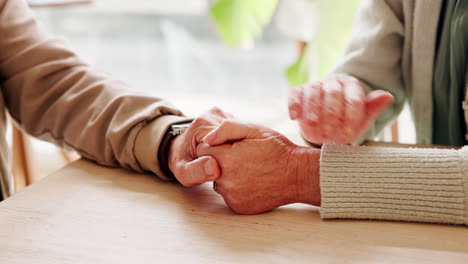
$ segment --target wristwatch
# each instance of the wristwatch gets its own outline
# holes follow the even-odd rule
[[[189,121],[190,122],[185,122],[181,123],[173,124],[166,132],[160,144],[158,152],[158,158],[161,170],[167,177],[173,180],[177,180],[172,172],[169,167],[169,161],[168,159],[171,143],[174,138],[184,133],[191,124],[193,122]]]
[[[173,136],[177,136],[183,134],[187,128],[191,125],[192,122],[190,121],[191,122],[187,122],[176,124],[171,125],[171,132]]]

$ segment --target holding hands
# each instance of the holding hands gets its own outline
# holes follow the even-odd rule
[[[215,190],[222,195],[226,203],[236,212],[242,214],[258,214],[286,204],[301,202],[316,205],[320,205],[319,172],[318,162],[320,155],[319,150],[296,145],[276,131],[257,125],[245,123],[235,119],[223,120],[222,124],[207,135],[204,140],[205,144],[200,144],[197,149],[197,156],[212,156],[218,161],[223,175],[216,181]]]
[[[320,150],[298,146],[276,131],[257,125],[245,123],[224,112],[217,108],[213,109],[196,119],[184,133],[173,140],[169,155],[169,167],[175,176],[182,185],[189,187],[210,181],[215,181],[215,191],[222,195],[227,204],[237,213],[246,214],[255,214],[271,210],[282,205],[299,202],[316,205],[320,205],[319,177],[318,179]]]
[[[298,88],[292,91],[289,100],[289,111],[291,120],[298,120],[303,135],[310,143],[321,144],[327,143],[348,144],[355,143],[366,133],[372,123],[393,101],[393,96],[388,92],[381,90],[375,90],[366,95],[363,87],[360,81],[353,77],[344,75],[331,75],[321,82],[316,82],[306,86]]]
[[[282,205],[299,202],[314,205],[320,205],[319,167],[320,149],[298,146],[279,133],[266,127],[243,122],[217,108],[213,108],[193,122],[184,134],[175,138],[172,143],[169,155],[169,167],[181,184],[188,187],[214,180],[215,191],[222,195],[225,201],[235,212],[243,214],[255,214],[271,210]],[[346,144],[355,142],[361,138],[373,122],[393,101],[393,95],[379,89],[366,95],[360,81],[352,77],[343,75],[333,75],[320,82],[296,89],[292,92],[289,102],[289,111],[292,120],[298,119],[304,138],[315,144],[331,143]]]
[[[213,157],[209,156],[198,157],[196,152],[198,144],[202,143],[202,139],[211,131],[220,125],[222,121],[233,116],[215,107],[194,120],[190,126],[182,135],[175,137],[171,144],[168,159],[168,164],[171,171],[180,183],[187,187],[192,187],[209,181],[213,181],[219,178],[221,173],[218,163]]]

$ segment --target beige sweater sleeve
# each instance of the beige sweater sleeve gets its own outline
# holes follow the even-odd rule
[[[336,66],[332,71],[333,73],[350,75],[362,81],[363,85],[368,92],[379,89],[385,90],[391,93],[395,99],[394,103],[375,121],[365,138],[371,138],[375,136],[394,118],[400,113],[404,105],[406,98],[406,94],[402,80],[402,60],[405,30],[403,15],[403,8],[401,0],[363,0],[356,16],[356,20],[353,26],[353,32],[345,48],[343,56]]]
[[[363,219],[395,220],[439,223],[468,224],[468,146],[460,150],[408,148],[356,147],[340,145],[325,145],[322,150],[320,174],[320,178],[322,201],[321,214],[322,218],[340,218]]]
[[[186,120],[179,111],[163,100],[155,97],[137,94],[120,81],[115,80],[93,68],[78,57],[64,41],[49,36],[38,23],[24,0],[0,0],[0,68],[1,90],[10,114],[29,134],[76,150],[84,157],[108,166],[120,166],[138,171],[149,170],[164,178],[156,157],[161,138],[170,124]]]

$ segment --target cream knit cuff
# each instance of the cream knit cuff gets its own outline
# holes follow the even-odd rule
[[[321,194],[322,198],[321,207],[321,218],[344,218],[394,220],[462,224],[468,224],[468,147],[458,150],[410,148],[359,147],[340,145],[324,145],[322,149],[320,174]]]

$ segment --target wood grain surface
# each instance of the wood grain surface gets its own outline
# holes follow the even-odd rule
[[[468,263],[468,227],[377,221],[320,220],[318,208],[304,205],[293,205],[280,208],[268,213],[254,216],[237,215],[227,208],[221,197],[212,191],[209,183],[189,190],[173,183],[162,182],[147,175],[132,173],[122,169],[105,168],[84,160],[79,160],[57,172],[0,204],[0,263],[191,263],[420,263]]]

